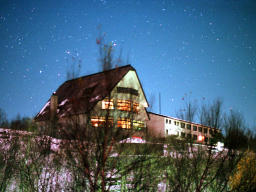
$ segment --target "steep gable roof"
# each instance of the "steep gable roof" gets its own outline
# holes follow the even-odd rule
[[[58,117],[62,117],[75,114],[87,113],[95,106],[97,102],[105,98],[112,90],[128,71],[135,70],[131,65],[128,65],[116,68],[106,71],[86,76],[64,82],[57,90],[55,93],[56,96],[58,96],[58,106],[57,113]],[[50,114],[50,98],[48,101],[39,113],[36,115],[35,120],[38,121],[42,121],[49,120]]]

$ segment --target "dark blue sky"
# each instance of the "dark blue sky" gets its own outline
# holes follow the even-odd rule
[[[130,62],[136,69],[149,101],[153,94],[155,98],[154,110],[158,113],[158,95],[161,91],[162,109],[162,114],[176,116],[176,112],[181,108],[184,96],[196,99],[198,103],[211,101],[216,98],[221,98],[224,102],[224,111],[236,110],[241,112],[250,126],[256,125],[256,10],[256,0],[236,0],[217,1],[207,0],[186,0],[169,1],[165,0],[125,1],[92,0],[74,1],[69,0],[55,1],[15,0],[17,1],[2,0],[0,10],[0,86],[0,108],[4,109],[11,120],[18,114],[29,116],[33,116],[41,109],[52,93],[62,83],[66,80],[67,65],[72,63],[71,56],[82,60],[81,76],[100,71],[98,49],[95,41],[99,33],[97,28],[100,24],[102,31],[106,33],[106,40],[115,44],[116,54],[122,47],[124,60],[128,57]]]

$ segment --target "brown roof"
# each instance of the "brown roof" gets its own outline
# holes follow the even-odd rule
[[[110,70],[82,77],[64,82],[57,90],[55,94],[58,96],[58,106],[57,113],[58,117],[61,117],[74,114],[87,113],[95,106],[97,102],[105,98],[129,70],[136,70],[130,65],[120,67]],[[42,121],[49,120],[50,108],[50,98],[42,110],[36,115],[35,120],[38,121]]]

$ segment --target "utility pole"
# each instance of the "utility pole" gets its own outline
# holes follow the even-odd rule
[[[159,91],[159,114],[161,114],[161,95]]]

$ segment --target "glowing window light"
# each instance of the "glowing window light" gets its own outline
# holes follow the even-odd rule
[[[138,113],[139,111],[139,103],[135,102],[133,102],[133,112],[134,112]]]
[[[106,122],[105,117],[92,117],[91,119],[91,123],[93,127],[98,127],[109,126],[113,126],[113,118],[108,118],[108,122],[106,125]]]
[[[129,129],[131,128],[131,120],[130,119],[122,118],[123,119],[119,119],[117,122],[117,126],[118,128]]]
[[[102,109],[114,109],[114,106],[113,99],[104,99],[102,102]]]
[[[131,111],[131,101],[127,100],[124,100],[118,99],[117,103],[117,107],[119,110],[126,111]]]
[[[201,135],[198,136],[198,141],[202,141],[201,142],[205,140],[205,136]]]

